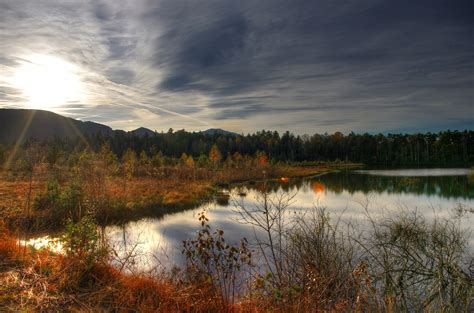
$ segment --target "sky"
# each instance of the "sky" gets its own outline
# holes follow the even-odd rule
[[[136,0],[46,1],[0,0],[0,107],[46,109],[74,118],[99,122],[117,129],[131,130],[141,126],[160,131],[170,129],[201,130],[211,128],[221,128],[240,133],[246,133],[264,129],[299,133],[366,132],[410,132],[452,129],[474,129],[474,0],[237,0]]]

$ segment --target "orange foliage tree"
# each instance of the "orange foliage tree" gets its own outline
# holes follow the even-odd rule
[[[219,149],[215,143],[211,148],[211,149],[209,153],[209,157],[214,164],[216,164],[221,161],[222,157],[221,153]]]

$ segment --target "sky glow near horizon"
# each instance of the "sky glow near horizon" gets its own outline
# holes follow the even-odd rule
[[[419,1],[360,0],[356,1],[315,0],[271,1],[165,0],[47,1],[0,0],[0,108],[41,108],[83,120],[90,120],[127,130],[143,126],[155,130],[179,129],[200,130],[215,127],[245,133],[263,129],[288,130],[298,133],[432,131],[447,129],[474,129],[474,3],[470,1],[423,0]]]

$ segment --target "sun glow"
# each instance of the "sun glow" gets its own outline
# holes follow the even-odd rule
[[[58,58],[50,56],[37,54],[24,58],[24,60],[15,72],[12,83],[14,87],[20,90],[27,101],[26,105],[30,108],[37,109],[50,109],[59,108],[66,104],[80,102],[83,94],[82,86],[79,75],[79,68],[75,65]]]

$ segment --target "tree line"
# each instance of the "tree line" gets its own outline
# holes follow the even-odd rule
[[[348,161],[376,165],[474,165],[474,131],[444,131],[436,133],[396,134],[356,134],[352,132],[346,135],[339,132],[331,134],[297,135],[287,132],[280,134],[276,131],[261,131],[246,135],[221,134],[209,135],[197,132],[175,131],[170,131],[140,136],[118,130],[112,135],[95,134],[72,140],[57,140],[48,143],[48,157],[51,162],[73,152],[88,149],[98,152],[104,144],[108,145],[113,153],[121,160],[128,151],[133,151],[138,155],[152,157],[158,155],[168,162],[185,157],[189,158],[188,162],[207,162],[209,158],[223,162],[228,158],[243,156],[254,156],[264,153],[270,162]],[[0,146],[0,159],[5,159],[12,147]]]

